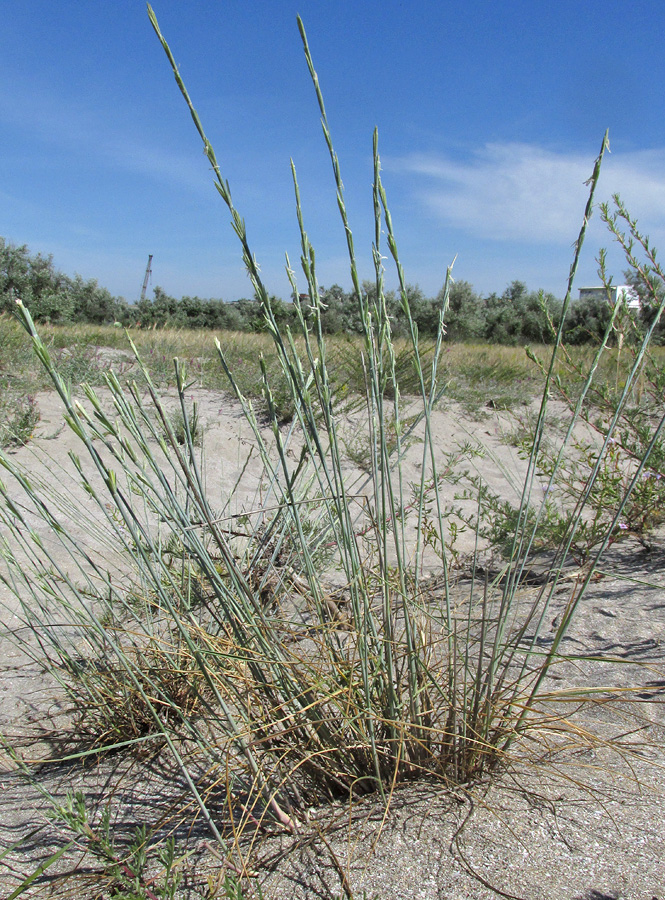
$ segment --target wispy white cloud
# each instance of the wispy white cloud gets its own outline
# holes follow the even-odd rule
[[[619,193],[633,215],[647,223],[649,228],[662,232],[665,228],[665,148],[620,154],[610,154],[601,177],[600,185],[603,195]]]
[[[416,175],[415,198],[445,223],[464,230],[478,238],[539,244],[570,244],[579,227],[588,189],[584,186],[593,169],[594,155],[558,152],[531,144],[517,143],[488,143],[462,160],[442,155],[411,154],[405,157],[386,161],[387,166]],[[619,192],[631,211],[654,233],[665,232],[665,149],[609,154],[605,160],[598,191],[599,199],[609,199],[614,192]]]
[[[5,126],[18,130],[29,137],[36,155],[45,165],[49,164],[49,152],[64,152],[70,155],[73,165],[80,159],[84,159],[87,165],[132,174],[136,174],[184,188],[189,191],[208,192],[211,177],[206,179],[206,160],[192,159],[191,154],[169,150],[159,145],[156,141],[136,133],[136,124],[123,123],[115,111],[95,110],[47,91],[28,91],[19,87],[12,94],[0,97],[0,116]]]

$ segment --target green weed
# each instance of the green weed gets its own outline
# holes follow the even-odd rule
[[[35,428],[41,418],[36,399],[32,396],[15,397],[11,395],[5,395],[0,402],[0,448],[9,449],[16,449],[28,443],[33,436]]]

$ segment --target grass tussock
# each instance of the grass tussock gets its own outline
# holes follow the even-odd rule
[[[0,524],[3,529],[4,584],[14,595],[19,617],[36,642],[27,643],[86,713],[85,728],[99,749],[131,749],[157,740],[179,769],[192,801],[225,855],[233,851],[206,799],[206,785],[224,783],[229,807],[295,832],[305,826],[309,805],[370,792],[387,797],[398,783],[426,777],[459,786],[493,771],[529,738],[567,731],[569,717],[548,677],[564,657],[564,640],[605,549],[610,544],[659,448],[664,419],[642,418],[638,456],[615,486],[615,504],[597,527],[588,562],[545,645],[540,640],[569,554],[585,525],[602,481],[648,357],[650,333],[619,361],[605,363],[612,327],[590,361],[567,353],[559,333],[548,358],[504,348],[478,351],[445,345],[445,301],[436,340],[422,345],[412,318],[374,137],[375,289],[370,297],[360,288],[338,163],[304,30],[302,35],[329,149],[363,330],[350,355],[323,334],[314,259],[300,208],[296,171],[293,176],[301,239],[301,263],[310,304],[297,335],[281,331],[226,182],[152,12],[152,20],[218,180],[265,323],[265,334],[219,338],[213,359],[198,333],[140,332],[132,334],[131,354],[102,378],[84,379],[81,368],[93,362],[107,332],[86,329],[37,331],[27,310],[18,304],[19,325],[0,320],[19,356],[27,339],[61,402],[80,451],[71,457],[86,504],[95,509],[97,527],[116,548],[111,562],[91,552],[10,455],[0,454],[6,480],[0,483]],[[449,482],[431,422],[442,396],[488,398],[496,408],[510,407],[541,385],[521,496],[504,537],[500,572],[479,579],[480,556],[471,560],[469,581],[457,583],[450,576]],[[188,404],[192,378],[203,386],[226,385],[251,431],[261,474],[243,468],[232,493],[254,490],[262,502],[233,513],[229,497],[213,500],[203,469],[195,411]],[[550,490],[564,479],[578,421],[588,421],[589,396],[603,399],[605,422],[584,476],[575,476],[543,587],[525,596],[521,586],[548,511]],[[409,338],[393,341],[385,300],[383,255],[386,250],[396,268]],[[548,407],[555,388],[569,406],[565,432],[543,466]],[[349,474],[349,447],[340,426],[350,398],[364,410],[363,445],[350,445],[363,472]],[[570,304],[573,280],[607,140],[595,165],[565,303]],[[407,484],[402,463],[407,440],[418,430],[419,480]],[[176,385],[179,418],[164,401],[161,387]],[[400,397],[417,397],[417,415],[405,421]],[[74,396],[72,382],[82,382],[83,401]],[[556,379],[566,369],[575,390]],[[261,418],[251,400],[259,395],[264,403]]]

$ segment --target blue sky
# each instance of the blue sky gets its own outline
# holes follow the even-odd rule
[[[283,254],[298,262],[299,250],[289,159],[296,164],[307,230],[316,249],[319,283],[350,285],[344,235],[337,211],[332,176],[296,23],[296,12],[303,16],[338,153],[362,277],[372,278],[372,130],[378,125],[384,179],[407,279],[432,296],[440,289],[447,265],[457,256],[453,274],[482,292],[501,291],[515,278],[562,296],[586,198],[585,186],[607,127],[612,147],[600,183],[600,200],[617,190],[657,246],[665,247],[665,119],[663,115],[665,6],[655,2],[447,2],[424,0],[154,0],[153,6],[230,185],[270,291],[288,297]],[[153,282],[172,294],[233,299],[252,293],[225,207],[218,196],[200,143],[141,1],[4,0],[0,36],[0,235],[52,255],[59,269],[92,278],[130,301],[138,297],[149,252],[153,255]],[[595,256],[612,242],[596,216],[586,245],[577,286],[597,283]],[[622,281],[623,260],[612,250],[609,264],[616,281]]]

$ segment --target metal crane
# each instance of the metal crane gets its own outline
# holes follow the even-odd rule
[[[148,262],[147,264],[144,278],[139,302],[144,300],[146,295],[147,286],[152,274],[151,261],[152,263],[153,256],[151,253],[148,258]]]

